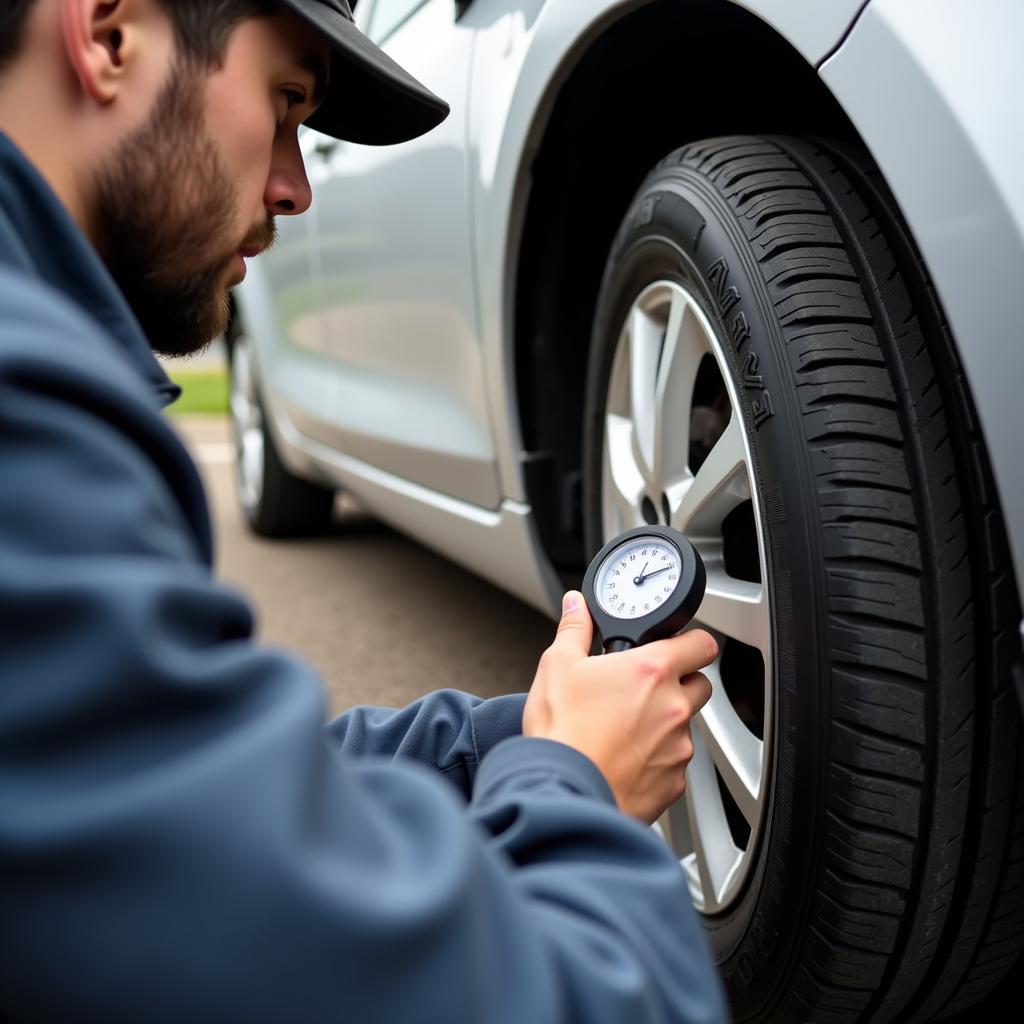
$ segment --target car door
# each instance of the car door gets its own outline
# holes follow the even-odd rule
[[[311,178],[317,210],[318,235],[313,268],[319,282],[316,324],[331,381],[332,421],[308,424],[322,442],[385,471],[486,508],[496,508],[500,501],[494,446],[484,396],[473,279],[464,112],[472,57],[473,32],[459,23],[454,0],[379,0],[356,10],[360,26],[395,59],[453,106],[447,121],[425,137],[393,147],[369,147],[321,139],[312,156]]]

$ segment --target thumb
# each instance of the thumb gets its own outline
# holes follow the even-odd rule
[[[591,617],[581,594],[575,591],[569,591],[564,595],[562,603],[562,616],[558,626],[554,646],[576,652],[585,655],[589,654],[593,633],[593,625]]]

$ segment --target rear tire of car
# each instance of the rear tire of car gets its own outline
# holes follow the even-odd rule
[[[1024,947],[1024,776],[1019,715],[1011,682],[1020,610],[1004,531],[978,425],[950,335],[922,264],[881,177],[861,150],[790,138],[732,137],[700,141],[673,152],[652,171],[629,209],[609,257],[595,320],[585,408],[585,510],[588,549],[593,552],[628,520],[629,498],[609,501],[610,431],[629,419],[631,400],[616,378],[633,354],[628,318],[643,314],[669,332],[673,294],[692,304],[713,360],[688,377],[688,393],[662,395],[658,423],[673,403],[690,410],[685,462],[691,480],[655,480],[637,453],[637,518],[673,520],[733,416],[741,427],[751,488],[744,557],[729,556],[737,528],[704,515],[698,537],[724,578],[737,571],[753,594],[761,564],[771,619],[761,697],[748,678],[759,671],[755,654],[715,667],[736,717],[763,740],[763,796],[737,815],[725,765],[714,764],[732,841],[751,837],[719,904],[703,916],[738,1021],[888,1022],[941,1019],[975,1004],[1006,975]],[[691,869],[704,824],[690,816],[693,832],[676,845],[692,880],[711,877]],[[704,722],[693,730],[714,746],[713,730]]]
[[[273,538],[301,537],[324,533],[330,528],[335,494],[333,490],[296,477],[286,469],[277,451],[272,430],[269,425],[252,342],[244,333],[238,333],[231,346],[231,414],[236,450],[236,490],[244,517],[251,530],[258,535]]]

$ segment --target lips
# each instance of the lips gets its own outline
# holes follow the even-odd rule
[[[252,258],[260,254],[263,250],[263,246],[250,246],[239,250],[239,254],[244,258]]]

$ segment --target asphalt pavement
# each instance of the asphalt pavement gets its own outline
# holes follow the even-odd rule
[[[431,690],[449,686],[486,697],[529,689],[539,656],[554,636],[554,624],[522,603],[368,516],[346,498],[339,499],[333,531],[325,537],[294,541],[269,541],[256,538],[245,528],[233,489],[233,451],[228,420],[223,417],[183,417],[172,420],[191,450],[204,477],[213,516],[218,577],[246,592],[257,613],[261,643],[288,648],[316,668],[328,689],[333,713],[359,703],[400,706]]]

